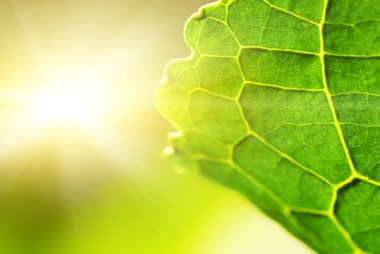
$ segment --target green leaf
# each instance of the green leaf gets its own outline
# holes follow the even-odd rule
[[[157,105],[162,114],[173,123],[179,132],[170,140],[172,155],[183,165],[242,193],[267,214],[320,253],[380,253],[380,0],[222,0],[214,4],[206,6],[190,19],[186,25],[185,38],[193,53],[188,59],[174,61],[167,68],[166,77],[157,91]]]

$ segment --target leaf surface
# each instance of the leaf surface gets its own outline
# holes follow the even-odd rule
[[[204,175],[222,184],[241,192],[269,216],[276,220],[296,236],[320,253],[380,253],[380,0],[222,0],[204,7],[188,21],[185,31],[185,38],[193,53],[188,59],[174,61],[167,67],[165,79],[157,91],[157,105],[164,116],[173,123],[178,130],[178,135],[173,135],[170,142],[174,155],[182,166],[198,170]]]

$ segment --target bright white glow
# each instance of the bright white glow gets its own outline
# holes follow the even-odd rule
[[[119,12],[119,5],[94,5],[91,1],[90,8],[84,8],[83,1],[56,1],[50,1],[46,4],[31,6],[11,1],[6,6],[6,13],[11,4],[15,15],[5,15],[6,20],[11,20],[4,29],[4,37],[0,67],[0,166],[0,177],[4,182],[6,178],[17,179],[22,170],[31,168],[31,174],[42,169],[49,171],[59,169],[66,190],[82,189],[86,181],[95,181],[96,175],[95,171],[106,169],[117,173],[129,173],[125,169],[138,169],[141,163],[145,163],[147,154],[137,152],[145,147],[140,134],[148,131],[155,133],[154,126],[161,123],[154,120],[152,89],[148,84],[157,83],[149,71],[161,53],[157,51],[158,43],[168,35],[151,25],[152,13],[143,11],[138,15],[132,15],[135,20],[125,16],[125,11]],[[158,38],[153,44],[151,38]]]
[[[74,123],[79,121],[84,118],[88,117],[92,113],[91,109],[97,106],[96,104],[100,102],[96,100],[96,96],[92,96],[92,91],[87,91],[80,88],[75,89],[75,88],[70,89],[63,87],[53,87],[41,92],[34,97],[34,105],[35,113],[45,122],[49,122],[51,123],[63,121],[69,121]]]
[[[83,70],[77,72],[66,70],[62,73],[62,68],[57,68],[61,71],[47,70],[47,77],[42,77],[21,89],[2,94],[2,101],[9,101],[11,105],[17,105],[14,110],[10,111],[10,120],[2,121],[9,124],[11,135],[7,135],[6,139],[0,145],[0,158],[32,142],[40,142],[47,139],[51,139],[52,133],[56,142],[65,142],[69,139],[77,140],[78,135],[86,136],[90,142],[96,144],[98,148],[107,151],[102,151],[105,155],[110,153],[117,154],[114,150],[121,150],[120,145],[107,128],[114,120],[111,115],[121,110],[128,115],[125,106],[129,100],[125,98],[128,94],[102,79],[100,69],[96,72],[87,72]],[[107,146],[104,145],[104,136],[107,136]],[[69,149],[75,149],[76,144],[75,145]]]
[[[54,75],[41,81],[42,84],[34,85],[37,87],[30,91],[23,91],[22,96],[18,96],[19,100],[27,111],[28,115],[33,116],[32,120],[38,123],[42,127],[47,128],[58,127],[61,125],[73,127],[86,128],[88,124],[96,124],[100,121],[102,109],[112,111],[111,106],[113,105],[106,99],[113,97],[104,87],[97,84],[96,80],[86,79],[80,76],[71,76],[69,79],[59,75]]]

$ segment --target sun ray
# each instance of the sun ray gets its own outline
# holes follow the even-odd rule
[[[63,192],[67,199],[74,198],[78,189],[86,189],[86,181],[101,174],[100,169],[105,170],[120,180],[128,174],[136,172],[147,164],[146,159],[141,151],[151,149],[140,142],[138,128],[164,129],[169,127],[168,123],[159,120],[155,114],[153,102],[153,84],[146,84],[146,80],[157,84],[158,80],[147,79],[147,71],[153,63],[149,60],[157,56],[157,45],[160,41],[153,41],[145,38],[153,37],[158,39],[166,35],[157,30],[141,31],[141,25],[150,26],[152,10],[133,13],[126,18],[130,19],[128,23],[113,29],[111,21],[93,19],[103,12],[103,7],[99,6],[83,13],[69,13],[56,17],[49,13],[40,17],[28,9],[29,2],[25,0],[8,0],[14,15],[10,19],[15,29],[8,31],[12,40],[3,40],[7,58],[0,61],[0,141],[0,163],[12,165],[8,160],[15,160],[17,154],[27,161],[38,150],[55,149],[58,155],[56,165],[50,170],[58,170],[63,184]],[[18,177],[24,173],[20,162],[9,178],[9,186],[16,182]],[[49,2],[40,5],[48,5],[65,9],[65,3]],[[86,22],[91,22],[91,27],[99,27],[99,29],[87,29]],[[76,5],[81,3],[74,1],[68,5]],[[76,181],[82,183],[75,188]],[[147,5],[158,4],[151,1]],[[47,167],[41,164],[35,167]],[[46,144],[54,144],[48,148]],[[167,61],[163,58],[162,65]]]

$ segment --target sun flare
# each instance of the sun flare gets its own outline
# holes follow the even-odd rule
[[[100,85],[96,83],[96,79],[85,78],[67,73],[66,76],[54,75],[48,72],[47,77],[41,78],[33,83],[30,88],[23,88],[3,95],[3,101],[5,100],[17,109],[12,112],[13,117],[24,121],[24,125],[31,126],[33,121],[37,125],[42,129],[53,129],[62,125],[74,128],[85,128],[87,124],[101,124],[101,119],[105,112],[111,112],[117,110],[114,106],[114,101],[120,97],[118,94],[113,94],[109,88],[112,84],[104,84]]]
[[[9,30],[4,31],[0,63],[0,180],[10,184],[17,179],[20,172],[28,172],[29,167],[36,170],[58,171],[63,182],[72,184],[78,177],[78,188],[82,188],[86,183],[103,174],[128,174],[138,167],[150,150],[140,143],[145,130],[154,133],[157,126],[167,126],[156,119],[153,102],[153,88],[148,85],[155,85],[158,80],[152,80],[151,63],[144,59],[157,58],[157,45],[146,39],[149,33],[149,38],[155,34],[158,38],[165,36],[154,30],[149,30],[147,34],[141,32],[139,27],[130,25],[135,18],[142,24],[149,26],[144,13],[126,19],[125,10],[120,11],[120,19],[100,18],[98,14],[105,14],[103,5],[97,12],[92,1],[88,2],[89,8],[84,8],[79,1],[74,1],[68,6],[75,5],[81,10],[78,14],[64,11],[59,16],[30,15],[27,5],[15,3],[9,11]],[[53,1],[45,4],[51,7],[65,8],[65,3]],[[118,10],[112,7],[111,13],[113,18]],[[95,29],[89,29],[89,21],[92,25]],[[140,157],[136,151],[144,151]],[[67,189],[76,188],[68,185]],[[39,7],[38,13],[44,9]]]
[[[0,145],[0,159],[16,153],[29,145],[38,144],[49,142],[54,142],[56,148],[65,154],[64,149],[73,151],[77,154],[86,153],[83,149],[79,148],[83,146],[84,139],[91,146],[98,150],[100,155],[114,161],[118,164],[125,163],[125,151],[114,131],[121,119],[126,119],[134,106],[129,103],[130,99],[127,90],[131,88],[114,81],[118,74],[108,71],[101,63],[105,61],[101,59],[100,63],[95,61],[91,64],[65,69],[66,63],[55,66],[46,62],[44,70],[33,79],[16,83],[1,91],[0,97],[2,121],[3,125],[0,129],[0,135],[3,135],[3,141]],[[64,146],[65,143],[71,143],[70,147]],[[115,66],[113,70],[119,67]]]
[[[93,110],[101,106],[105,107],[105,104],[101,105],[103,101],[102,91],[98,91],[84,88],[80,86],[80,82],[75,82],[73,83],[65,85],[64,81],[62,85],[54,83],[52,85],[38,91],[33,95],[30,102],[31,108],[35,111],[34,114],[40,120],[47,124],[55,124],[63,121],[72,124],[79,124],[84,119],[89,117],[92,118],[97,118]]]

